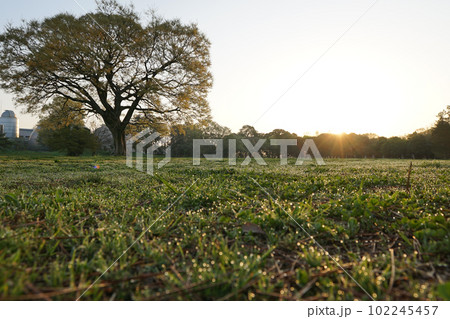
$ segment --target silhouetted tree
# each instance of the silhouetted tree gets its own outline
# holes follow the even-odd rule
[[[78,102],[74,102],[65,98],[57,97],[49,104],[42,107],[47,113],[44,117],[43,115],[38,123],[39,130],[38,141],[52,150],[64,151],[71,156],[77,156],[82,154],[85,149],[90,149],[93,153],[98,147],[98,140],[88,129],[84,127],[85,113],[82,108],[82,104]]]
[[[433,152],[437,157],[444,158],[446,159],[450,157],[450,106],[447,106],[447,109],[442,111],[438,115],[438,119],[431,131],[431,140]]]
[[[39,136],[39,141],[43,144],[47,146],[52,150],[65,151],[68,156],[78,156],[84,153],[84,149],[88,149],[93,152],[98,148],[98,142],[95,136],[86,128],[81,126],[71,125],[69,126],[52,130],[41,130]]]
[[[259,135],[259,134],[256,129],[252,126],[248,125],[245,125],[239,130],[238,135],[239,135],[245,138],[249,138],[258,137]]]
[[[5,135],[4,133],[0,133],[0,150],[4,150],[9,148],[12,144],[9,140]]]
[[[263,152],[264,150],[266,156],[276,158],[280,157],[280,150],[281,150],[279,145],[272,145],[270,142],[271,139],[293,139],[297,140],[297,135],[282,129],[275,129],[269,133],[260,135],[267,139],[262,148]],[[288,156],[297,157],[300,149],[297,145],[291,145],[287,147],[288,151]]]
[[[414,132],[408,136],[408,152],[409,157],[414,158],[431,158],[435,156],[433,156],[431,140],[429,134],[423,133]]]
[[[217,123],[213,121],[209,121],[201,130],[206,138],[211,138],[215,139],[219,138],[219,139],[231,134],[231,131],[228,127],[222,126]]]

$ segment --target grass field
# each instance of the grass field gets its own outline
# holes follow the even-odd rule
[[[75,300],[135,241],[134,245],[82,296],[82,300],[370,300],[369,295],[376,300],[431,300],[450,299],[449,236],[450,161],[413,160],[409,190],[406,181],[410,160],[326,160],[326,165],[278,166],[278,160],[269,160],[266,167],[255,165],[229,167],[226,162],[202,162],[202,166],[192,166],[192,159],[175,159],[153,176],[126,167],[124,158],[104,157],[68,158],[60,155],[30,154],[0,155],[0,300],[27,300],[32,299]],[[138,238],[150,226],[150,230]]]

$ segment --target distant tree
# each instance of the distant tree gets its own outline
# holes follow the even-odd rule
[[[246,138],[258,137],[259,135],[259,134],[256,129],[252,126],[248,125],[245,125],[239,130],[238,135],[239,135]]]
[[[399,137],[391,137],[385,140],[385,141],[381,146],[381,150],[383,157],[394,158],[401,158],[406,156],[407,154],[407,140]]]
[[[431,140],[433,153],[440,158],[446,158],[444,159],[450,158],[450,106],[447,106],[446,110],[444,110],[438,114],[438,119],[434,126],[431,130]]]
[[[98,142],[95,136],[91,134],[90,130],[81,126],[71,125],[66,127],[60,128],[53,130],[42,130],[39,135],[39,141],[48,147],[52,150],[65,151],[68,156],[80,156],[87,148],[94,153],[98,147]]]
[[[38,127],[42,130],[50,130],[59,129],[70,126],[84,126],[86,112],[83,111],[83,107],[81,103],[72,101],[62,97],[56,97],[51,103],[47,104],[42,107],[43,114],[40,115],[40,120],[38,123]]]
[[[374,156],[380,158],[387,156],[383,153],[383,145],[386,143],[387,139],[386,137],[380,136],[371,143],[373,150]]]
[[[98,146],[97,138],[88,129],[84,127],[84,120],[85,114],[81,103],[72,101],[65,98],[57,97],[50,103],[42,108],[46,111],[46,115],[42,116],[38,124],[39,129],[38,137],[38,141],[52,150],[64,151],[71,156],[77,156],[82,154],[85,149],[96,150]]]
[[[322,133],[317,136],[313,139],[320,152],[322,156],[329,157],[345,157],[345,155],[341,152],[339,147],[338,146],[339,152],[335,154],[336,144],[336,136],[332,134],[326,133]]]
[[[193,146],[193,139],[219,139],[226,138],[231,132],[230,128],[224,127],[213,121],[205,121],[202,123],[175,125],[171,131],[171,138],[172,156],[185,157],[192,156]],[[206,154],[215,152],[215,146],[202,146],[201,149],[202,153]]]
[[[260,134],[260,136],[265,138],[266,140],[262,148],[262,150],[266,156],[271,157],[280,157],[280,150],[281,150],[279,145],[272,145],[270,141],[272,139],[297,139],[297,135],[282,129],[276,129],[266,134]],[[288,156],[293,156],[297,157],[300,149],[299,150],[298,146],[291,145],[287,147],[288,151]]]
[[[371,139],[377,139],[378,137],[378,135],[374,133],[366,133],[362,135],[369,137],[367,138]]]
[[[409,157],[416,158],[432,158],[433,156],[431,140],[429,134],[425,133],[420,133],[416,131],[412,134],[408,135],[408,149]]]
[[[172,129],[171,138],[171,148],[172,156],[179,157],[191,157],[193,154],[193,139],[201,139],[204,137],[200,125],[188,124],[189,125],[177,126]]]
[[[212,76],[210,72],[209,42],[195,24],[184,25],[178,20],[166,20],[154,15],[143,15],[131,6],[123,6],[114,0],[99,0],[97,12],[91,12],[79,17],[66,13],[38,21],[27,22],[21,27],[8,26],[0,38],[0,87],[16,95],[19,103],[26,105],[28,112],[40,112],[46,100],[59,96],[82,104],[84,111],[98,115],[113,134],[116,155],[125,154],[125,130],[136,114],[154,121],[158,118],[161,122],[187,117],[195,119],[209,116],[210,111],[206,97],[209,89],[212,85]]]
[[[246,156],[247,154],[247,149],[243,143],[242,144],[242,140],[243,136],[235,133],[227,134],[224,138],[224,156],[228,158],[231,154],[232,157],[243,157],[245,153]],[[230,142],[230,140],[232,144],[235,143],[235,147],[234,151],[237,153],[230,154]]]
[[[205,138],[208,138],[219,139],[231,134],[231,130],[227,127],[219,125],[219,124],[214,121],[209,121],[203,128],[202,130],[205,136]]]
[[[0,133],[0,150],[4,150],[10,147],[12,144],[9,140],[5,135],[4,133]]]

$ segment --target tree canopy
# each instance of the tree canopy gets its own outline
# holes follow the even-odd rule
[[[123,154],[125,149],[125,130],[135,116],[145,117],[151,123],[179,120],[187,117],[195,119],[209,117],[209,107],[206,98],[212,83],[212,76],[210,72],[209,41],[195,24],[183,24],[178,20],[167,20],[150,13],[140,16],[132,6],[123,6],[114,1],[103,0],[98,3],[97,10],[79,17],[66,13],[53,16],[42,21],[29,21],[18,27],[8,26],[0,38],[0,87],[16,95],[17,102],[26,106],[28,112],[39,113],[48,102],[56,97],[63,97],[71,101],[81,103],[84,111],[98,115],[113,134],[116,154]]]
[[[38,125],[40,129],[58,129],[70,126],[85,126],[85,113],[83,110],[83,105],[78,102],[74,102],[62,97],[55,97],[51,103],[42,107],[42,111],[45,111],[45,113],[41,113],[40,118]]]

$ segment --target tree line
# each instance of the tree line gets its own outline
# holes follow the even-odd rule
[[[260,150],[261,156],[270,157],[280,157],[280,146],[270,144],[270,139],[297,139],[297,146],[288,146],[288,157],[298,157],[301,147],[306,139],[313,139],[322,156],[333,158],[389,158],[444,159],[450,158],[450,106],[445,110],[439,113],[437,121],[432,128],[425,130],[420,130],[403,137],[381,137],[374,134],[335,134],[325,133],[314,136],[300,136],[282,129],[276,129],[268,133],[258,132],[253,126],[245,125],[236,133],[232,133],[229,129],[214,122],[204,126],[198,124],[175,127],[170,134],[171,138],[172,156],[191,157],[193,151],[192,147],[194,139],[224,139],[224,156],[228,156],[228,140],[236,139],[236,153],[238,157],[248,156],[249,152],[243,143],[242,139],[248,139],[254,146],[259,139],[266,139]],[[214,146],[201,147],[203,153],[214,153]]]
[[[157,131],[163,136],[170,136],[171,155],[175,157],[193,157],[193,139],[223,139],[223,156],[229,157],[229,140],[236,140],[235,153],[237,157],[245,157],[250,155],[248,148],[244,145],[243,140],[248,140],[253,146],[261,139],[265,140],[259,150],[261,156],[271,158],[280,158],[280,146],[269,143],[271,139],[292,139],[297,140],[297,145],[291,145],[287,147],[289,157],[298,157],[301,147],[306,139],[312,139],[316,145],[322,157],[331,158],[401,158],[424,159],[450,159],[450,105],[447,108],[438,114],[437,119],[432,128],[418,130],[408,135],[401,137],[381,137],[374,134],[337,134],[325,133],[314,136],[301,136],[282,129],[276,129],[268,133],[258,132],[253,126],[245,125],[236,133],[212,120],[188,124],[173,125],[170,129],[164,125],[151,125],[152,131]],[[92,131],[85,126],[86,114],[77,103],[57,98],[48,108],[49,112],[39,120],[39,144],[49,150],[63,151],[68,155],[80,155],[87,151],[93,154],[97,152],[114,153],[114,139],[108,128],[104,125]],[[17,148],[17,144],[0,135],[0,149]],[[146,122],[128,126],[127,134],[131,136],[145,128]],[[201,146],[202,155],[215,153],[215,146]]]

